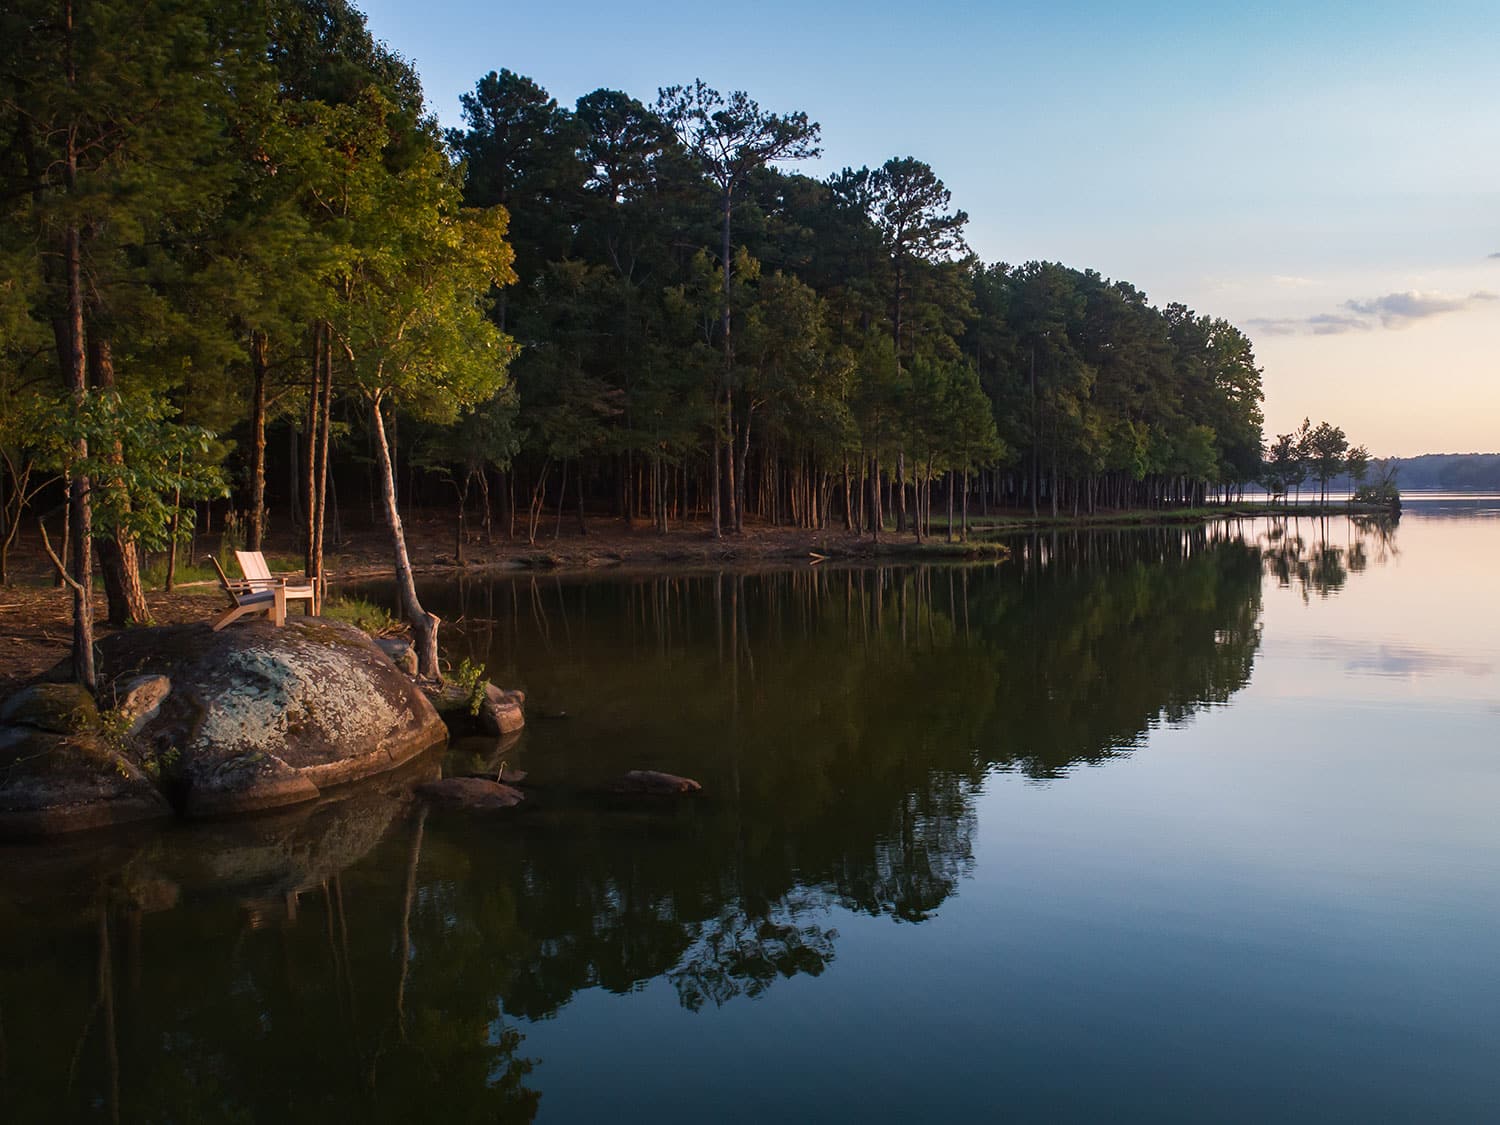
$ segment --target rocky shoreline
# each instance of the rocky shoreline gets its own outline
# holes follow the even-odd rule
[[[449,728],[424,690],[394,657],[353,626],[317,618],[293,618],[281,629],[252,621],[215,634],[205,623],[130,630],[106,636],[99,644],[100,689],[97,698],[76,683],[32,683],[0,704],[0,838],[44,836],[153,820],[231,817],[316,800],[329,788],[387,772],[448,740]],[[497,691],[484,699],[492,720],[517,730],[524,721],[520,698]]]

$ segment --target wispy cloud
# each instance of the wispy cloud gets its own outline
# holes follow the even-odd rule
[[[1419,320],[1461,311],[1479,304],[1500,300],[1500,295],[1486,291],[1475,291],[1464,297],[1432,291],[1410,290],[1362,300],[1354,299],[1343,302],[1340,311],[1293,318],[1260,318],[1247,321],[1247,326],[1269,335],[1294,335],[1298,334],[1329,335],[1368,331],[1377,326],[1390,329],[1399,329]]]
[[[1493,260],[1500,260],[1500,251],[1499,251],[1488,254],[1486,258]]]
[[[1326,335],[1339,334],[1354,331],[1368,331],[1371,326],[1369,322],[1356,317],[1332,313],[1317,315],[1307,318],[1306,323],[1312,333],[1316,335]]]
[[[1448,296],[1440,293],[1411,290],[1362,301],[1352,300],[1345,302],[1343,307],[1355,313],[1378,318],[1384,327],[1401,327],[1411,321],[1463,310],[1473,304],[1496,300],[1496,294],[1483,291],[1474,292],[1467,297]]]

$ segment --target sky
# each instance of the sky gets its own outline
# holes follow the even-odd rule
[[[798,166],[814,176],[912,154],[930,164],[969,215],[968,242],[985,261],[1054,260],[1134,283],[1158,305],[1176,301],[1235,323],[1249,335],[1264,371],[1266,434],[1289,431],[1305,416],[1335,423],[1379,457],[1500,449],[1500,2],[1201,2],[835,3],[750,0],[739,4],[510,0],[357,0],[376,36],[416,64],[433,111],[445,124],[460,125],[458,98],[488,71],[507,68],[535,79],[565,106],[599,87],[619,88],[649,103],[659,87],[701,78],[721,90],[743,89],[770,111],[804,110],[822,125],[823,157]]]

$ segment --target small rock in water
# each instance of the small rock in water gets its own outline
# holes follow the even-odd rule
[[[613,791],[617,793],[665,795],[686,794],[700,792],[702,788],[701,784],[691,779],[653,770],[635,770],[627,773],[614,784]]]
[[[526,697],[524,692],[517,690],[505,691],[492,684],[485,684],[485,700],[481,703],[480,716],[482,726],[489,733],[499,736],[513,733],[523,728],[526,722],[523,709]]]
[[[417,787],[416,792],[433,803],[444,807],[480,811],[490,811],[513,807],[526,799],[521,792],[507,785],[491,780],[468,777],[454,777],[426,783]]]

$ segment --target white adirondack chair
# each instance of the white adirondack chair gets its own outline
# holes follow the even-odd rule
[[[318,582],[301,575],[272,574],[261,551],[237,551],[235,555],[246,581],[257,591],[279,590],[286,603],[300,601],[305,604],[305,612],[309,615],[318,615],[322,606]]]
[[[219,631],[240,618],[257,613],[267,613],[275,627],[284,625],[286,614],[285,588],[281,586],[258,587],[247,581],[233,581],[228,578],[216,557],[210,554],[209,558],[218,576],[221,586],[233,604],[230,609],[213,622],[212,631]]]

